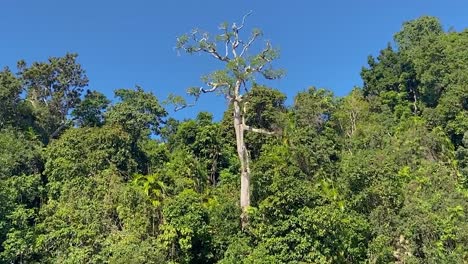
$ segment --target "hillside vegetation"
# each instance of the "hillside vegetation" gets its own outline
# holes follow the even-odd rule
[[[193,120],[176,120],[168,114],[169,109],[154,94],[141,88],[115,90],[115,104],[100,92],[87,90],[88,79],[75,54],[51,58],[47,61],[30,63],[19,61],[17,70],[5,69],[0,72],[0,263],[335,263],[468,263],[468,30],[446,32],[435,17],[422,17],[403,24],[401,31],[395,34],[393,43],[385,47],[362,68],[363,87],[355,87],[347,96],[337,97],[329,90],[311,87],[295,95],[292,106],[285,105],[286,96],[280,91],[255,82],[243,96],[245,125],[272,132],[265,135],[246,131],[245,143],[250,181],[250,206],[240,208],[241,169],[232,117],[236,107],[229,106],[221,122],[214,122],[211,113],[202,112]]]

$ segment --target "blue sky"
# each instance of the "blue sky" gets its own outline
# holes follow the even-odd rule
[[[282,80],[262,82],[267,85],[278,89],[287,94],[290,102],[296,93],[313,86],[331,89],[338,96],[344,95],[361,82],[359,74],[361,67],[366,65],[368,55],[378,53],[392,38],[393,34],[399,31],[403,22],[424,15],[438,16],[445,28],[453,27],[458,31],[468,27],[468,0],[443,1],[427,0],[395,0],[391,1],[359,0],[354,1],[344,0],[313,1],[309,0],[274,1],[260,0],[219,1],[210,0],[188,1],[112,0],[86,0],[74,1],[52,0],[2,0],[0,8],[0,65],[14,67],[19,59],[24,59],[28,62],[45,60],[51,56],[61,56],[68,52],[79,53],[79,61],[87,71],[90,81],[89,88],[101,91],[111,98],[115,88],[133,88],[136,84],[154,93],[162,100],[170,93],[183,94],[186,87],[200,85],[200,76],[222,66],[207,56],[189,55],[178,56],[174,49],[176,36],[189,31],[195,27],[214,32],[222,21],[239,21],[247,11],[254,10],[246,24],[247,29],[257,27],[263,29],[265,37],[281,50],[281,56],[276,65],[286,70],[287,74]],[[197,107],[171,114],[179,118],[192,117],[199,111],[211,111],[219,118],[227,105],[220,96],[208,95],[200,100]]]

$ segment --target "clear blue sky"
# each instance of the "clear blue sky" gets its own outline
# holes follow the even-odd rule
[[[220,21],[238,21],[249,10],[255,11],[247,22],[246,28],[258,27],[263,29],[266,38],[281,49],[281,59],[275,64],[287,70],[286,77],[278,81],[265,81],[264,84],[277,88],[288,95],[290,103],[294,95],[310,86],[329,88],[339,95],[345,95],[354,85],[361,85],[359,71],[366,63],[368,54],[376,54],[391,40],[394,33],[400,30],[402,22],[424,15],[438,16],[447,30],[450,26],[460,31],[468,26],[468,1],[404,0],[381,1],[371,0],[332,0],[322,1],[300,0],[279,1],[255,0],[236,1],[208,0],[191,1],[109,0],[86,0],[74,1],[52,0],[2,0],[0,8],[0,65],[14,67],[20,58],[29,62],[46,59],[51,56],[61,56],[68,52],[76,52],[90,79],[90,89],[99,90],[112,98],[112,91],[117,88],[131,88],[137,84],[154,93],[162,100],[170,93],[183,94],[186,87],[200,84],[200,76],[220,66],[207,56],[178,55],[174,50],[176,36],[189,31],[194,26],[210,31],[216,31]],[[199,105],[195,108],[176,113],[175,117],[193,117],[198,111],[207,110],[220,117],[226,105],[222,98],[209,95],[199,101]]]

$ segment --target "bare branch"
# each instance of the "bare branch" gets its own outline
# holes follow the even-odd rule
[[[200,30],[196,29],[193,29],[191,33],[193,40],[193,41],[197,41],[197,35],[199,32],[198,31]]]
[[[242,57],[244,54],[252,44],[255,40],[260,34],[256,32],[255,32],[249,40],[247,44],[245,44],[239,56]]]
[[[230,37],[227,37],[227,39],[225,43],[225,58],[228,58],[229,54],[229,50],[228,46],[230,42]]]
[[[175,105],[174,112],[176,112],[186,108],[195,106],[195,104],[193,103],[191,104],[187,104],[176,106]]]
[[[211,54],[215,58],[222,61],[228,62],[229,60],[228,56],[221,56],[218,51],[215,42],[210,41],[208,33],[201,33],[198,29],[194,29],[189,36],[184,36],[177,38],[178,43],[177,48],[183,50],[188,53],[194,53],[202,51]],[[227,34],[227,29],[225,29],[227,40],[228,43],[230,38]],[[193,44],[188,44],[190,36],[192,38]]]
[[[213,88],[207,89],[202,88],[204,87],[200,87],[200,92],[203,93],[208,93],[216,91],[219,87],[228,86],[230,85],[227,83],[216,83],[210,82],[206,84],[210,86]]]
[[[200,92],[203,93],[208,93],[216,91],[216,89],[219,87],[213,87],[209,89],[205,89],[202,87],[200,87]]]
[[[228,58],[229,54],[229,49],[228,47],[231,41],[231,38],[228,32],[227,26],[224,26],[224,34],[226,38],[225,45],[225,56],[223,57]]]
[[[268,52],[271,50],[271,45],[269,41],[268,42],[267,40],[265,49],[262,50],[261,55],[262,59],[263,59],[267,62],[268,62],[272,61],[266,57]]]
[[[278,135],[278,133],[272,131],[264,130],[266,129],[255,128],[245,125],[243,125],[244,130],[248,131],[252,131],[252,132],[264,134],[269,135]]]
[[[267,64],[272,61],[272,60],[267,57],[267,53],[271,50],[271,45],[268,41],[266,45],[266,46],[260,53],[260,58],[265,62],[263,63],[257,67],[253,67],[250,65],[245,68],[245,73],[250,73],[261,72],[266,64]]]
[[[194,103],[188,104],[183,99],[177,100],[175,99],[178,99],[170,96],[169,101],[174,101],[171,103],[175,104],[174,112],[175,111],[176,112],[186,108],[195,106],[195,105],[199,98],[201,93],[209,93],[214,92],[219,88],[225,86],[229,86],[229,84],[227,83],[220,83],[208,82],[207,85],[211,87],[210,89],[206,89],[202,87],[197,88],[193,87],[189,88],[187,93],[195,97],[195,99]],[[231,100],[231,96],[226,95],[227,99]]]
[[[243,16],[242,22],[241,26],[237,28],[237,30],[241,30],[244,26],[245,22],[245,19],[252,14],[253,11],[251,9],[248,13]]]
[[[236,48],[237,48],[239,44],[238,35],[239,34],[235,33],[235,40],[232,44],[232,52],[235,59],[237,56]]]
[[[206,52],[210,54],[214,57],[222,61],[226,61],[227,63],[228,59],[227,56],[221,56],[217,50],[215,44],[211,43],[208,42],[208,36],[206,35],[205,34],[203,38],[199,40],[199,47],[197,51],[202,51]]]
[[[227,56],[222,57],[217,51],[215,48],[211,47],[210,49],[204,50],[209,53],[214,57],[222,61],[228,62],[229,60]]]
[[[64,122],[62,122],[62,123],[50,136],[51,139],[54,139],[58,138],[59,134],[67,127],[67,124]]]
[[[183,47],[184,51],[188,53],[192,53],[202,51],[202,49],[198,47],[195,47],[191,46],[189,47]]]
[[[247,112],[247,107],[248,102],[245,102],[243,105],[242,121],[242,125],[243,129],[247,131],[251,131],[257,133],[265,134],[270,135],[277,135],[278,133],[273,131],[269,131],[265,129],[258,128],[254,128],[250,126],[247,125],[245,119],[245,115]]]
[[[238,57],[236,50],[241,42],[239,39],[239,30],[241,30],[244,26],[246,17],[247,18],[251,13],[252,15],[252,11],[250,11],[245,15],[243,16],[242,23],[239,27],[235,24],[237,23],[233,23],[232,28],[232,30],[234,34],[234,40],[232,43],[232,51],[234,58]]]
[[[193,90],[193,88],[189,88],[187,92],[187,93],[195,96],[195,101],[194,103],[188,104],[184,98],[183,97],[171,94],[169,94],[167,99],[163,101],[163,104],[168,105],[170,105],[169,104],[174,106],[174,111],[176,112],[180,110],[185,108],[194,106],[196,101],[198,100],[198,95],[191,93],[191,90]]]

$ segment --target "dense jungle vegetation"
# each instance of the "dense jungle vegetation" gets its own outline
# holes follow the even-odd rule
[[[19,61],[17,70],[4,68],[0,73],[0,263],[468,263],[468,31],[444,31],[438,19],[426,16],[404,23],[392,42],[375,57],[370,56],[361,73],[364,87],[355,87],[347,96],[337,97],[329,90],[311,87],[295,95],[292,105],[285,105],[286,96],[263,81],[252,81],[242,99],[241,109],[232,102],[221,121],[214,122],[211,113],[201,112],[195,119],[177,120],[168,115],[173,107],[163,104],[164,99],[140,87],[116,90],[114,104],[100,91],[87,90],[88,78],[75,53],[52,58],[44,62]],[[204,51],[227,63],[228,71],[218,71],[209,76],[208,81],[231,81],[238,67],[213,53],[209,43],[197,42],[202,46],[185,46],[189,40],[181,36],[178,46],[188,52]],[[238,61],[246,72],[253,69],[268,79],[279,77],[280,72],[260,67],[277,56],[267,48],[267,52],[252,58],[248,70],[244,61]],[[232,118],[239,109],[246,127],[244,152],[239,152]],[[242,168],[250,174],[248,206],[241,207],[240,199]],[[187,107],[180,97],[173,96],[171,102]],[[190,90],[197,97],[210,90]],[[253,76],[235,75],[234,81],[242,80]],[[272,133],[253,133],[252,127]],[[241,156],[249,166],[245,170]]]

